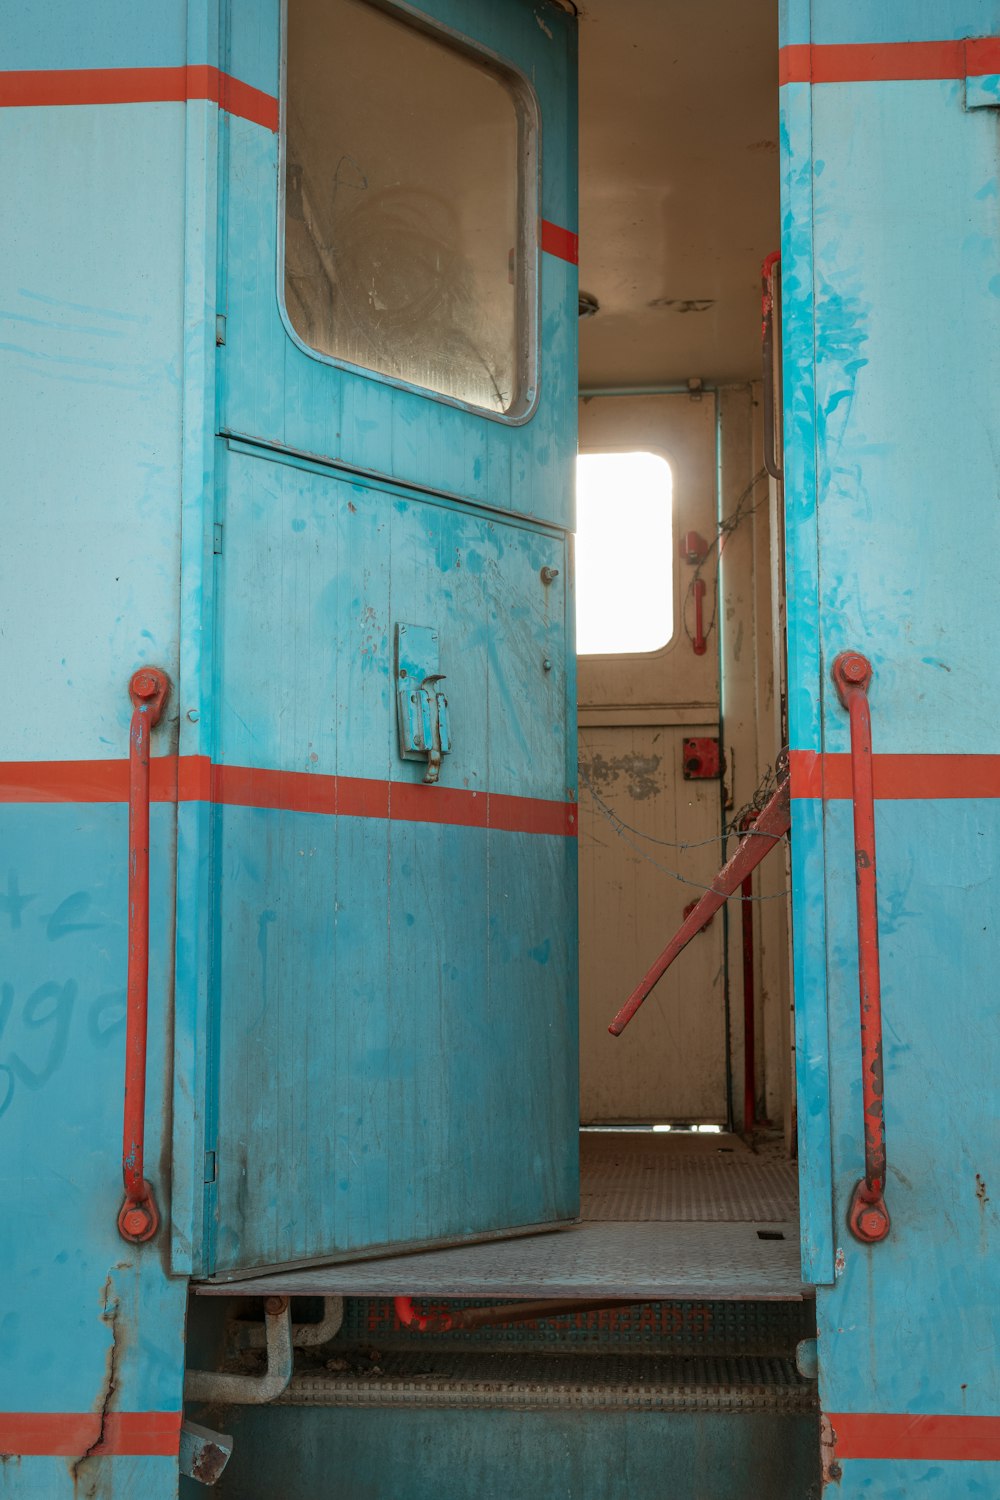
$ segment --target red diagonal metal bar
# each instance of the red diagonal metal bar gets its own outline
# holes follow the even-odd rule
[[[692,910],[668,945],[630,995],[609,1026],[609,1032],[616,1037],[620,1034],[671,964],[709,919],[741,885],[790,827],[790,804],[789,779],[786,773],[781,779],[775,792],[756,819],[754,829],[745,836],[736,851]]]
[[[128,950],[125,1081],[122,1167],[125,1196],[117,1221],[122,1237],[135,1244],[151,1239],[160,1223],[152,1187],[144,1177],[144,1132],[148,1019],[149,909],[150,733],[161,715],[169,690],[169,677],[157,668],[144,668],[134,673],[128,687],[133,709],[129,739]]]
[[[889,1234],[890,1220],[884,1197],[886,1174],[886,1147],[875,836],[871,717],[868,690],[873,673],[870,661],[858,652],[842,652],[833,663],[832,674],[841,704],[848,710],[850,723],[856,881],[859,985],[864,1114],[865,1176],[855,1186],[847,1219],[853,1235],[864,1243],[877,1243]]]

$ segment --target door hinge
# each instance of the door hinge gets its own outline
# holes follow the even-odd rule
[[[205,1151],[204,1174],[204,1182],[206,1185],[215,1183],[217,1174],[217,1160],[215,1151]]]
[[[213,525],[213,555],[221,555],[223,550],[223,522],[215,522]]]
[[[216,346],[224,346],[226,343],[226,316],[220,314],[216,316]]]

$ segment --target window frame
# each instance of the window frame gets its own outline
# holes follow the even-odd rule
[[[679,579],[675,498],[676,490],[677,468],[674,459],[668,450],[658,445],[622,445],[578,448],[577,458],[636,454],[641,453],[662,459],[667,465],[671,478],[670,501],[670,554],[671,558],[670,571],[672,586],[670,617],[670,634],[662,645],[643,651],[629,651],[581,652],[576,648],[578,663],[629,661],[651,661],[675,649],[683,634],[679,627],[678,609]],[[574,610],[579,608],[578,579],[574,576]],[[578,532],[574,530],[574,557],[576,550],[576,537]],[[574,637],[577,633],[576,618],[574,614]]]
[[[524,278],[517,310],[518,333],[516,355],[520,392],[511,411],[499,412],[322,352],[305,342],[292,323],[285,301],[285,271],[288,0],[280,0],[280,25],[276,296],[280,320],[288,337],[307,357],[349,375],[371,380],[512,427],[523,426],[533,418],[539,406],[542,376],[540,339],[541,261],[540,209],[541,199],[542,120],[538,97],[526,74],[493,50],[429,16],[404,0],[360,0],[440,42],[449,49],[488,66],[510,92],[517,124],[518,186],[518,234]]]

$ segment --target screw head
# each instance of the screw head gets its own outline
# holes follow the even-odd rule
[[[874,1238],[881,1234],[885,1227],[885,1218],[881,1211],[875,1208],[864,1211],[859,1218],[859,1226],[866,1235]]]
[[[141,1207],[133,1207],[125,1212],[122,1217],[122,1228],[129,1236],[140,1237],[149,1227],[151,1220],[147,1210]]]
[[[136,696],[143,699],[148,699],[154,697],[158,688],[157,679],[150,673],[138,673],[133,681],[133,691]]]
[[[841,671],[846,680],[857,683],[863,681],[867,672],[867,663],[864,658],[859,655],[850,655],[842,662]]]

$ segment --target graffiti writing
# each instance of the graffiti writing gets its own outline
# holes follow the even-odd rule
[[[125,1025],[125,988],[105,991],[82,1001],[77,978],[47,978],[41,983],[25,985],[0,976],[0,1118],[7,1112],[20,1088],[32,1092],[44,1088],[66,1059],[76,1016],[92,1047],[106,1048]],[[38,893],[22,890],[17,873],[11,870],[0,890],[0,924],[23,935],[21,942],[38,941],[42,932],[47,943],[56,944],[69,937],[98,930],[107,924],[93,918],[91,894],[76,890],[47,910],[40,909]]]

